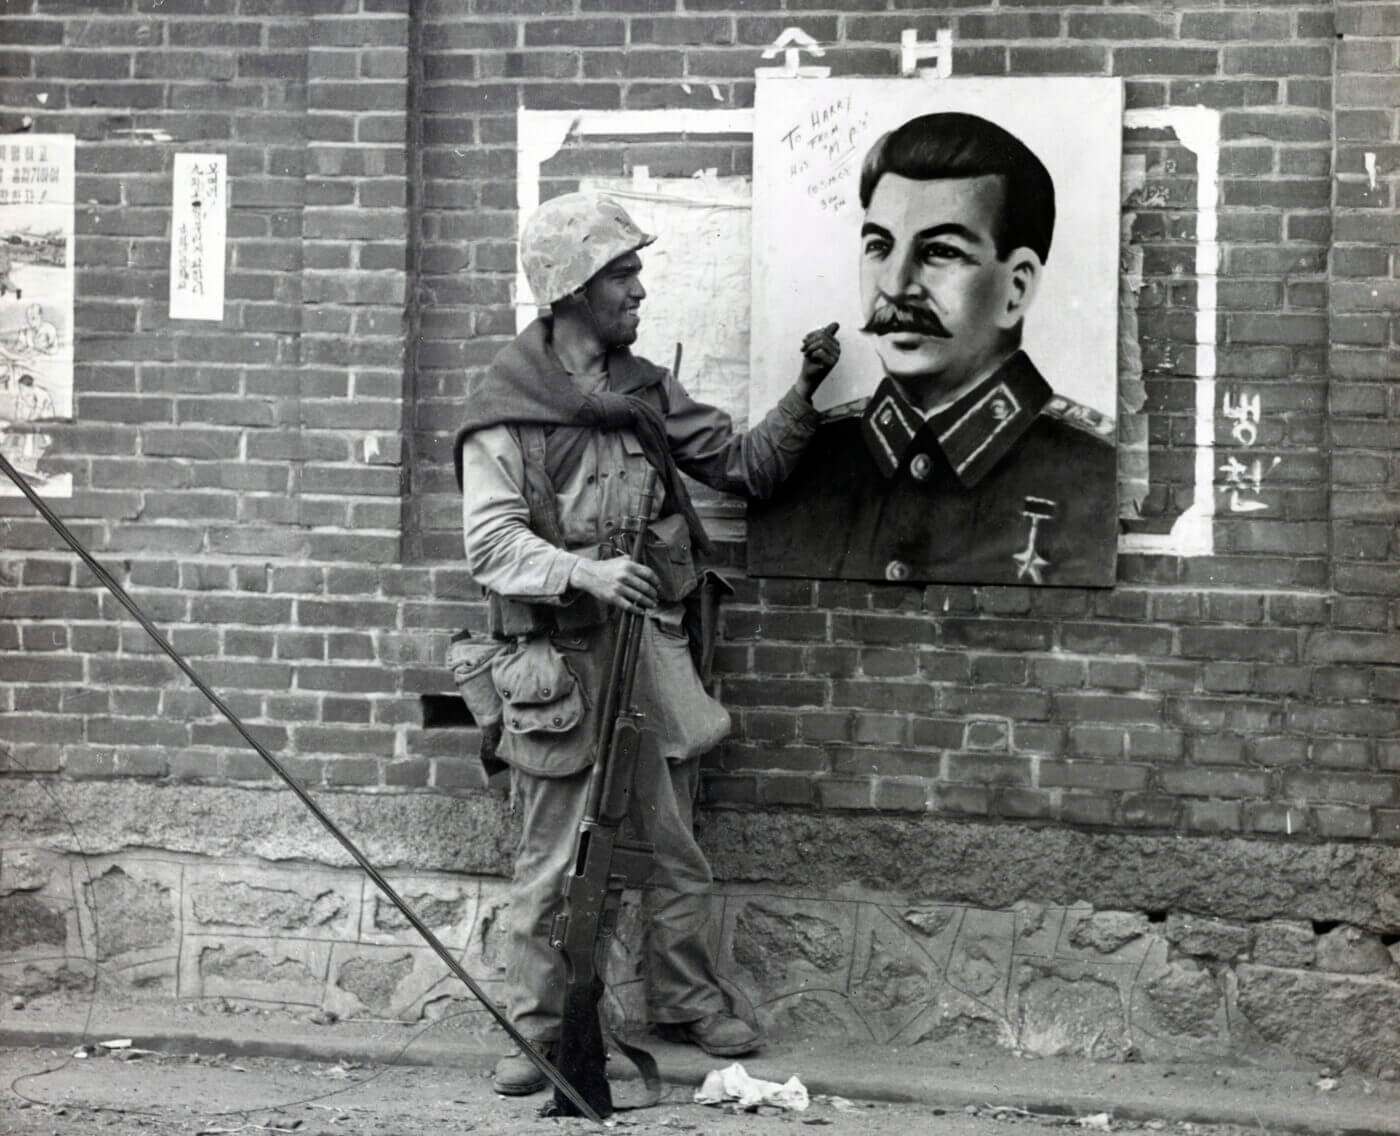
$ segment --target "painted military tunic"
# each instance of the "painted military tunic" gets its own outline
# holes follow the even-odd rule
[[[1019,352],[956,403],[927,419],[886,379],[860,411],[821,425],[794,473],[770,501],[749,505],[748,568],[751,574],[908,582],[957,582],[979,584],[1111,586],[1114,581],[1117,528],[1116,457],[1113,422],[1091,409],[1055,394],[1026,355]]]

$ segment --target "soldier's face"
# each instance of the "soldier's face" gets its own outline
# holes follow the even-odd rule
[[[615,259],[594,275],[584,287],[584,294],[601,339],[607,346],[624,346],[635,342],[638,333],[640,304],[647,294],[639,279],[643,264],[637,253],[631,252]]]
[[[990,367],[1009,351],[1010,333],[1020,323],[1030,296],[1018,266],[1030,250],[1015,250],[1004,260],[998,257],[994,238],[1003,198],[1002,180],[995,176],[921,181],[888,173],[878,180],[864,219],[861,242],[861,295],[866,327],[887,373],[901,383],[912,398],[926,407]]]

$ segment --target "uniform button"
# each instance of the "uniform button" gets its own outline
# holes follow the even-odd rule
[[[554,726],[558,726],[562,725],[562,716],[555,716],[552,720]]]
[[[888,580],[901,583],[909,577],[910,571],[908,564],[898,559],[893,559],[886,565],[885,575]]]
[[[596,481],[596,475],[591,474],[586,477],[586,484],[594,484]]]
[[[932,461],[928,454],[920,453],[914,456],[910,465],[910,473],[914,480],[922,482],[928,479],[932,470]]]
[[[541,690],[541,696],[548,699],[551,695],[551,688],[546,687]]]

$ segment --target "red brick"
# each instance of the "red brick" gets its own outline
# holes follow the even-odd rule
[[[1001,787],[993,795],[991,809],[995,814],[1003,817],[1023,819],[1053,819],[1056,811],[1054,795],[1046,791],[1024,788]]]
[[[1372,835],[1374,827],[1370,810],[1340,806],[1316,806],[1312,811],[1318,835],[1326,839],[1365,839]]]
[[[479,762],[472,760],[457,760],[439,757],[432,761],[432,786],[438,789],[454,790],[459,789],[480,789],[485,788],[487,781]]]
[[[1205,834],[1226,833],[1235,833],[1242,830],[1242,808],[1238,802],[1188,800],[1183,802],[1183,825],[1189,831]]]
[[[927,790],[922,782],[887,778],[881,778],[876,782],[875,795],[875,808],[884,811],[922,813],[928,810]]]
[[[986,787],[970,785],[937,785],[934,791],[935,810],[953,815],[974,816],[984,816],[989,814],[992,794]]]
[[[1089,39],[1128,40],[1139,39],[1155,39],[1172,40],[1177,38],[1174,17],[1168,14],[1129,12],[1073,12],[1068,15],[1067,35],[1070,40]],[[1183,31],[1182,38],[1203,38],[1198,36],[1187,36]]]
[[[1059,811],[1061,820],[1069,823],[1103,827],[1112,826],[1115,816],[1115,799],[1083,793],[1068,793],[1062,798]]]
[[[1062,16],[1052,11],[1040,12],[1003,12],[992,14],[972,14],[960,15],[955,18],[954,31],[957,40],[1004,40],[1015,41],[1040,38],[1058,38],[1062,33]],[[1072,33],[1070,38],[1083,38]]]
[[[1348,774],[1335,772],[1315,773],[1288,771],[1284,776],[1282,794],[1292,799],[1337,802],[1380,807],[1393,806],[1400,802],[1400,790],[1395,777],[1360,773]]]
[[[1288,11],[1271,12],[1254,10],[1245,12],[1186,11],[1182,13],[1180,35],[1183,40],[1261,41],[1290,39],[1292,30]]]
[[[1346,37],[1400,36],[1400,14],[1394,5],[1380,1],[1370,4],[1348,3],[1337,6],[1337,31]]]
[[[1106,73],[1107,52],[1104,48],[1084,46],[1050,47],[1021,47],[1013,45],[1010,50],[1010,73],[1021,75],[1034,75],[1077,74],[1098,75]]]
[[[1123,75],[1212,75],[1217,73],[1219,65],[1219,53],[1213,48],[1164,46],[1160,47],[1116,47],[1113,56],[1113,73]]]
[[[819,806],[826,809],[849,810],[866,810],[874,807],[873,797],[874,781],[867,778],[844,778],[824,777],[815,781],[813,786]]]
[[[1175,828],[1181,812],[1181,802],[1174,798],[1155,796],[1148,794],[1129,794],[1122,798],[1120,804],[1120,815],[1124,824],[1135,828]]]
[[[1226,74],[1282,76],[1292,78],[1309,75],[1330,75],[1332,68],[1332,51],[1327,45],[1309,46],[1228,46],[1224,50],[1224,70]]]
[[[1222,118],[1222,139],[1229,140],[1259,137],[1282,142],[1330,141],[1331,124],[1328,118],[1319,114],[1251,112],[1238,112],[1226,111]]]
[[[1147,767],[1104,762],[1047,762],[1040,763],[1039,783],[1042,788],[1095,789],[1107,792],[1142,791],[1148,787],[1150,771]]]
[[[729,20],[721,17],[686,17],[679,16],[650,19],[635,18],[630,21],[632,42],[657,45],[712,44],[727,44],[735,42],[733,29]],[[850,26],[856,20],[848,20],[848,36],[853,39],[860,38]]]
[[[1056,719],[1069,722],[1102,723],[1156,723],[1162,720],[1162,700],[1155,696],[1136,697],[1088,692],[1057,692],[1052,699],[1052,713]]]
[[[807,777],[783,777],[763,776],[757,780],[757,801],[761,805],[811,807],[813,803],[813,781]]]

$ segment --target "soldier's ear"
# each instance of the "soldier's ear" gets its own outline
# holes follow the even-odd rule
[[[1035,298],[1043,272],[1043,263],[1039,255],[1028,247],[1014,249],[1006,259],[1006,294],[998,322],[1003,329],[1011,329],[1021,324]]]

